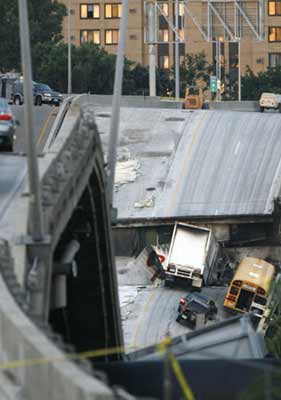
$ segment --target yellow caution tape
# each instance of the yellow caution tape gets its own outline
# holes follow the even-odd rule
[[[21,360],[10,361],[2,363],[0,363],[0,370],[8,369],[12,369],[21,367],[39,365],[45,365],[45,364],[61,362],[69,360],[80,360],[90,358],[94,358],[116,354],[120,354],[125,352],[125,346],[120,346],[111,348],[94,350],[85,352],[68,354],[64,356],[60,357],[40,358],[29,359]]]
[[[174,373],[178,381],[184,395],[187,400],[195,400],[195,398],[191,389],[191,388],[188,383],[176,358],[172,352],[168,347],[172,344],[170,336],[166,336],[161,343],[159,343],[157,347],[159,352],[164,353],[166,352],[168,356],[170,362]]]
[[[187,400],[195,400],[195,398],[191,389],[183,373],[179,363],[178,362],[178,361],[174,355],[170,350],[168,354],[169,359],[171,363],[174,373],[179,383],[184,395]]]
[[[0,370],[4,370],[30,366],[45,365],[50,363],[54,363],[63,362],[69,360],[81,360],[90,358],[94,358],[116,354],[121,354],[125,352],[125,348],[125,346],[120,346],[104,349],[99,349],[85,352],[68,354],[61,357],[39,358],[20,360],[11,361],[0,363]],[[186,379],[176,358],[173,354],[169,348],[171,345],[171,338],[167,336],[164,340],[157,345],[157,348],[160,353],[167,353],[173,370],[181,388],[184,395],[187,400],[195,400],[193,393]],[[131,346],[130,349],[134,349]],[[128,350],[127,346],[126,350]]]

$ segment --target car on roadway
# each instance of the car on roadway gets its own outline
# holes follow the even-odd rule
[[[17,81],[13,82],[12,87],[10,99],[10,103],[17,105],[22,105],[24,101],[23,85],[23,81],[21,80],[15,80]]]
[[[15,138],[16,125],[18,124],[18,121],[16,121],[12,113],[11,108],[8,103],[8,101],[4,98],[0,98],[0,149],[2,150],[9,151],[13,151],[13,146]]]
[[[280,114],[281,112],[281,96],[280,94],[270,93],[262,93],[262,94],[259,101],[260,112],[264,112],[266,109],[270,109],[279,110]]]
[[[53,104],[59,106],[63,99],[62,94],[53,90],[47,85],[43,83],[33,82],[32,81],[32,85],[34,100],[34,104],[40,106],[43,104],[48,104],[52,105]],[[13,84],[10,101],[13,104],[18,105],[22,105],[24,102],[24,95],[23,80],[16,80]]]
[[[59,106],[63,99],[63,98],[62,94],[53,90],[47,85],[43,83],[34,83],[33,88],[34,100],[34,104],[40,106],[43,104],[53,104],[57,106]]]
[[[178,307],[178,315],[176,321],[178,322],[182,322],[184,321],[193,328],[197,327],[196,326],[197,314],[203,314],[204,318],[204,323],[211,319],[214,319],[218,311],[214,301],[208,297],[200,293],[189,293],[185,296],[181,297]]]

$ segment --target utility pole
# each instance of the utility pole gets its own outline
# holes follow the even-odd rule
[[[68,17],[67,21],[68,31],[68,91],[67,89],[68,94],[71,94],[72,92],[72,70],[71,51],[71,0],[68,0]]]
[[[179,85],[180,76],[179,67],[179,7],[178,0],[175,0],[175,29],[176,33],[175,38],[175,96],[177,100],[178,100],[180,96]]]
[[[218,37],[216,41],[216,71],[217,83],[216,100],[219,101],[221,100],[221,42]]]
[[[49,300],[51,280],[51,255],[50,246],[45,235],[43,223],[43,218],[39,180],[39,172],[36,151],[36,143],[34,138],[33,101],[32,72],[30,46],[30,40],[28,18],[27,0],[18,0],[20,33],[21,57],[23,76],[24,98],[24,114],[25,130],[27,149],[27,158],[28,168],[30,208],[29,227],[30,237],[26,238],[24,243],[27,247],[29,263],[29,269],[26,275],[26,287],[30,313],[35,317],[43,321],[47,322],[49,313]]]
[[[241,101],[241,41],[239,38],[238,43],[238,101]]]
[[[156,37],[155,32],[155,4],[152,2],[150,2],[146,4],[147,19],[147,37],[149,56],[149,96],[156,96],[156,71],[155,48]]]
[[[154,44],[150,44],[149,47],[149,96],[154,97],[156,96],[156,70],[155,51],[155,46]]]
[[[41,241],[44,237],[43,223],[39,177],[36,149],[36,145],[34,137],[33,104],[32,72],[30,50],[30,41],[28,19],[27,4],[26,0],[18,0],[20,21],[20,39],[23,77],[24,97],[24,116],[27,151],[28,170],[29,180],[29,187],[31,202],[30,206],[32,211],[31,222],[31,232],[32,238],[36,241]]]
[[[120,105],[122,92],[123,72],[124,60],[126,37],[126,31],[128,15],[128,0],[122,0],[122,15],[120,23],[120,30],[118,50],[116,63],[113,98],[112,109],[112,113],[110,129],[110,136],[108,154],[108,192],[109,204],[112,209],[113,203],[114,180],[115,174],[116,157],[117,149],[117,144],[119,131],[120,113]]]

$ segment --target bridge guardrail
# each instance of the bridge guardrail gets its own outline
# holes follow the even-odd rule
[[[91,159],[95,150],[95,123],[90,111],[85,108],[81,113],[74,113],[66,129],[58,140],[50,146],[48,153],[40,160],[41,166],[41,187],[43,198],[44,217],[48,233],[53,235],[52,249],[54,248],[64,225],[70,216],[71,212],[77,203],[93,166]],[[13,249],[7,241],[0,239],[0,293],[1,298],[0,307],[0,324],[1,328],[0,347],[6,351],[1,353],[2,361],[52,357],[57,358],[63,357],[65,351],[73,352],[73,348],[64,344],[59,336],[52,332],[50,328],[30,319],[28,313],[28,305],[26,295],[19,284],[14,271]],[[93,372],[88,362],[79,362],[80,366],[87,370],[87,374],[80,368],[68,360],[58,364],[51,363],[39,366],[31,366],[14,370],[9,376],[19,387],[22,398],[34,400],[51,398],[56,399],[64,398],[72,400],[114,399],[114,393],[103,381],[88,374]],[[57,121],[60,125],[67,111],[63,110]],[[74,102],[68,106],[68,111],[72,106],[78,109],[79,105]],[[66,202],[71,203],[71,206],[67,207]]]

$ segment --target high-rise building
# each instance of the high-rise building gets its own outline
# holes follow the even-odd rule
[[[267,66],[273,67],[281,64],[281,0],[265,0],[263,10],[259,9],[260,0],[246,0],[242,2],[233,0],[213,2],[214,10],[213,15],[209,15],[207,8],[208,1],[188,0],[189,14],[186,10],[183,2],[179,1],[179,35],[181,42],[179,46],[180,61],[188,53],[194,54],[204,50],[209,62],[214,62],[216,55],[216,47],[214,42],[208,42],[202,33],[207,32],[209,26],[213,33],[212,40],[221,40],[221,63],[225,68],[225,72],[236,74],[238,62],[238,43],[231,40],[230,33],[239,30],[241,38],[240,52],[241,56],[241,73],[244,74],[248,65],[254,73],[265,70]],[[71,33],[72,43],[78,46],[83,43],[93,42],[101,46],[110,53],[116,53],[119,36],[119,24],[122,8],[121,2],[117,0],[61,0],[67,7],[70,3],[71,13]],[[175,0],[158,1],[160,12],[157,16],[157,29],[156,64],[162,68],[170,68],[174,63],[174,42],[175,34],[171,26],[175,21]],[[144,0],[128,0],[129,5],[126,50],[126,58],[144,65],[148,65],[148,45],[144,43],[144,27],[145,23]],[[63,33],[65,40],[67,40],[67,17],[65,17]],[[262,41],[255,35],[255,31],[264,32]],[[240,8],[239,12],[234,11],[238,3]],[[224,20],[226,26],[222,26],[220,17]]]

